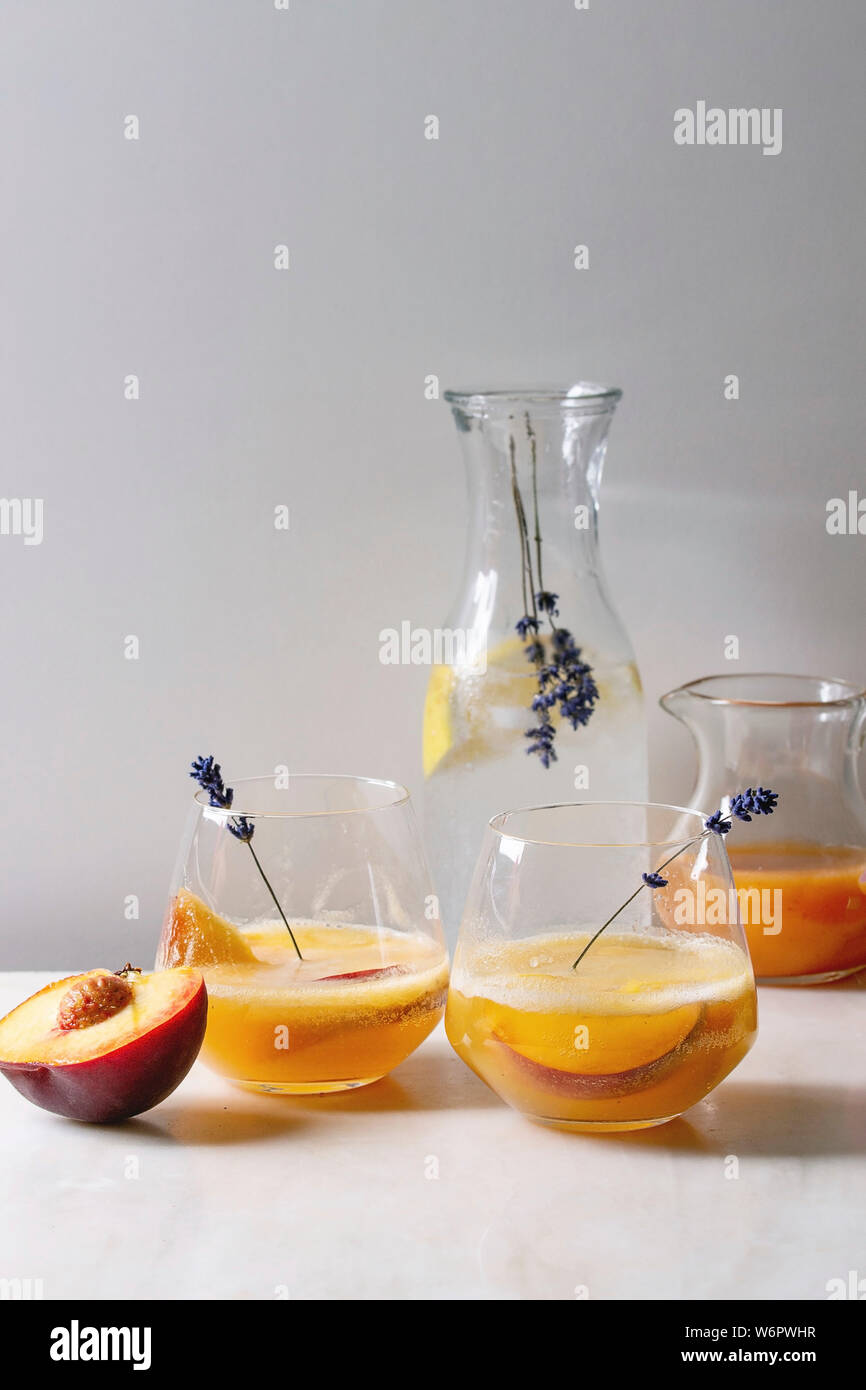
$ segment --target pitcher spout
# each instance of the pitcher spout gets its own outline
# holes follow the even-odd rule
[[[689,685],[683,685],[663,694],[659,699],[659,704],[662,709],[676,718],[683,723],[688,724],[688,712],[692,697]]]

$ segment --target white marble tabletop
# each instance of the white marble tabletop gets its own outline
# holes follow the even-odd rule
[[[0,1278],[40,1280],[44,1298],[273,1299],[482,1299],[741,1298],[826,1299],[829,1281],[866,1274],[866,978],[827,987],[761,991],[759,1041],[745,1062],[710,1099],[668,1126],[634,1135],[584,1136],[540,1128],[508,1109],[453,1055],[440,1028],[393,1076],[363,1091],[328,1098],[282,1099],[243,1094],[197,1064],[175,1095],[146,1115],[115,1128],[80,1125],[37,1110],[0,1079],[3,1211],[0,1215]],[[48,981],[49,974],[0,974],[0,1015]]]

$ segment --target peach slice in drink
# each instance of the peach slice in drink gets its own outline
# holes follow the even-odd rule
[[[385,966],[369,968],[319,976],[318,980],[322,982],[344,980],[366,980],[383,978],[387,976],[406,973],[406,967],[398,964],[394,964]]]
[[[257,959],[240,930],[206,906],[203,901],[187,889],[181,889],[170,903],[158,953],[157,969],[166,969],[181,965],[201,967],[223,964],[254,964]]]
[[[665,1012],[612,1015],[587,1014],[583,1019],[574,1013],[521,1013],[493,1003],[488,1012],[492,1035],[516,1053],[539,1066],[577,1075],[619,1073],[644,1067],[672,1052],[693,1033],[703,1010],[699,1003],[689,1003]]]

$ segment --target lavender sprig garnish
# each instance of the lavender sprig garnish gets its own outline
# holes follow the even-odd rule
[[[549,713],[558,705],[560,715],[575,730],[589,722],[599,695],[591,666],[585,662],[571,632],[557,624],[559,596],[543,586],[542,545],[537,486],[537,442],[528,413],[525,418],[527,435],[530,445],[534,524],[535,559],[534,564],[526,514],[517,476],[515,439],[509,439],[512,487],[521,548],[521,576],[524,612],[515,625],[527,658],[536,668],[537,690],[530,707],[538,717],[538,723],[524,732],[530,741],[525,752],[537,755],[545,769],[558,759],[555,746],[556,730]],[[549,653],[540,633],[545,619],[549,629]]]
[[[770,790],[759,787],[755,789],[749,789],[730,798],[729,807],[730,813],[739,819],[746,822],[751,821],[753,814],[758,816],[772,814],[778,804],[778,795]]]
[[[195,759],[191,765],[190,775],[208,795],[210,806],[224,810],[231,810],[234,794],[233,789],[225,786],[220,767],[212,755]],[[228,816],[225,821],[226,828],[238,840],[246,845],[287,929],[298,958],[303,960],[297,941],[271,884],[252,845],[255,826],[246,816]]]
[[[571,969],[575,969],[594,943],[606,929],[639,894],[644,887],[656,889],[667,887],[669,880],[661,873],[687,849],[713,834],[726,836],[732,828],[731,816],[745,822],[751,821],[754,816],[772,815],[777,806],[778,794],[762,787],[749,788],[728,798],[728,811],[721,808],[705,820],[703,832],[685,842],[680,848],[653,871],[642,874],[642,882],[595,933],[590,939],[573,964]]]
[[[723,811],[717,811],[704,823],[707,830],[723,836],[729,833],[732,827],[732,822],[725,818]]]

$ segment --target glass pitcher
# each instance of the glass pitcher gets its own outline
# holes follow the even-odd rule
[[[468,469],[469,519],[464,577],[443,631],[464,639],[432,667],[424,714],[423,744],[425,822],[442,919],[451,942],[455,940],[480,839],[490,818],[507,806],[583,800],[645,800],[647,793],[646,727],[642,691],[632,647],[607,590],[598,550],[599,493],[609,429],[621,391],[581,382],[567,390],[470,393],[447,392]],[[590,716],[575,727],[559,701],[548,710],[553,756],[545,757],[546,740],[527,737],[527,731],[544,725],[532,703],[538,692],[538,668],[527,652],[537,637],[541,664],[550,663],[557,628],[569,632],[599,691]],[[539,604],[538,593],[556,596],[555,613]],[[517,629],[536,610],[538,628]]]
[[[764,785],[780,794],[775,814],[731,831],[727,846],[756,975],[763,982],[782,984],[820,983],[839,979],[866,966],[866,808],[859,780],[858,759],[866,731],[866,691],[842,680],[775,674],[732,674],[695,680],[661,697],[661,707],[685,724],[695,740],[700,765],[691,804],[709,812],[719,807],[724,797],[749,786]]]

